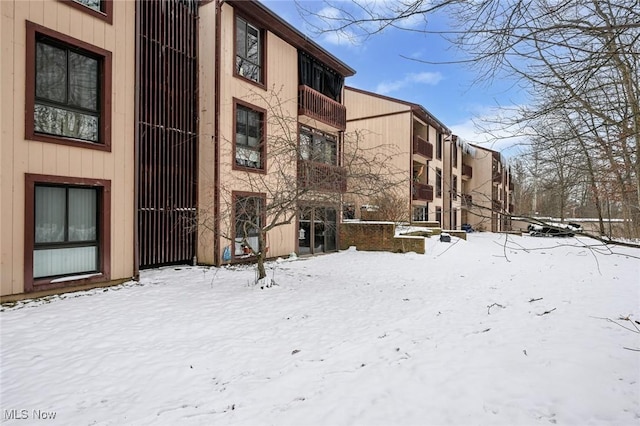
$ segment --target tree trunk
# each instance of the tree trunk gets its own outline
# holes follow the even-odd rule
[[[256,253],[257,258],[257,262],[258,280],[267,277],[265,266],[266,252],[265,246],[266,236],[266,232],[260,231],[258,239],[258,253]]]

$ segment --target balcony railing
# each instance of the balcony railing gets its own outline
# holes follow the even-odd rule
[[[464,209],[471,209],[473,205],[472,195],[467,194],[463,194],[461,197],[461,207]]]
[[[303,188],[320,191],[329,192],[346,192],[347,186],[347,173],[345,168],[337,166],[303,160],[298,160],[297,172],[298,180],[298,184]]]
[[[472,166],[466,165],[468,164],[463,164],[462,167],[462,177],[466,179],[471,179],[473,176],[473,170]]]
[[[431,161],[433,158],[433,145],[418,135],[414,135],[413,146],[413,150],[414,154],[419,154],[427,158],[428,161]]]
[[[433,201],[433,186],[414,182],[412,190],[412,196],[413,200],[424,201],[430,202]]]
[[[308,86],[300,85],[298,92],[298,114],[307,116],[318,120],[339,130],[346,130],[346,107]]]

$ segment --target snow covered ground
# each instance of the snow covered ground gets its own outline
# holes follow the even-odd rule
[[[589,240],[522,237],[477,233],[444,244],[431,237],[425,255],[347,251],[318,257],[272,262],[269,273],[279,285],[265,290],[247,284],[255,277],[251,267],[221,268],[180,267],[145,271],[140,282],[20,304],[1,311],[1,404],[3,424],[116,425],[418,425],[640,425],[640,351],[640,334],[633,332],[640,313],[640,249],[585,247]],[[38,420],[43,414],[54,419]]]

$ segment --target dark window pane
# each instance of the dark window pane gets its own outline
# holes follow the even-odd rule
[[[310,160],[311,156],[311,143],[312,137],[309,133],[301,132],[300,135],[300,157],[304,160]]]
[[[72,105],[96,111],[98,108],[98,60],[72,52],[69,52],[69,104]]]
[[[66,88],[67,64],[66,51],[43,43],[36,43],[36,97],[56,102],[65,103],[67,99]]]
[[[69,210],[68,229],[69,241],[95,241],[97,235],[96,230],[97,206],[97,191],[94,189],[80,188],[69,188]]]
[[[97,116],[90,115],[45,105],[36,104],[34,107],[34,127],[36,132],[69,137],[95,142],[98,142],[98,135],[99,121]]]
[[[238,18],[236,26],[236,55],[243,57],[246,55],[246,24],[243,20]]]
[[[36,186],[35,191],[35,243],[62,242],[65,240],[65,232],[66,194],[64,188]]]

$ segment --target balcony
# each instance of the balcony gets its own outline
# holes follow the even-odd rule
[[[493,179],[493,183],[500,184],[503,182],[503,178],[502,174],[498,172],[495,172],[494,171],[492,181]]]
[[[298,183],[301,187],[306,189],[327,192],[332,192],[341,193],[346,192],[347,184],[347,173],[345,168],[327,164],[302,160],[298,160],[297,171]]]
[[[430,162],[433,158],[433,145],[418,135],[414,135],[413,144],[413,153],[421,155],[425,157]]]
[[[492,203],[492,210],[495,212],[500,212],[503,210],[502,207],[502,202],[497,200],[493,200]]]
[[[461,197],[461,207],[464,209],[468,210],[472,208],[473,204],[472,195],[467,194],[463,194]]]
[[[462,178],[466,180],[467,179],[471,179],[473,176],[473,168],[470,166],[466,164],[463,164],[462,167]]]
[[[433,200],[433,186],[414,182],[412,189],[412,196],[413,200],[419,201],[423,201],[432,202]]]
[[[305,85],[300,85],[298,92],[298,114],[307,116],[320,121],[339,130],[346,130],[346,107],[315,90]]]

